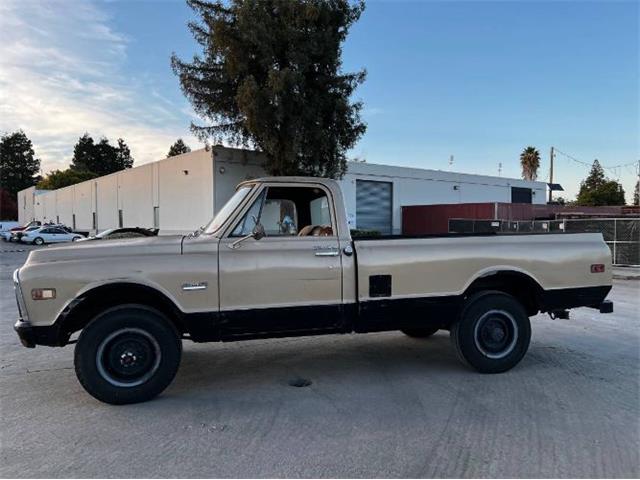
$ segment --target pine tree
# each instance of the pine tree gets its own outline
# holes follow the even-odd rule
[[[31,140],[26,135],[21,129],[10,134],[3,135],[0,139],[0,187],[7,192],[10,196],[14,197],[19,191],[34,185],[40,180],[38,174],[40,167],[40,160],[36,158]]]
[[[352,148],[367,128],[360,118],[362,103],[350,101],[352,94],[365,78],[365,71],[342,73],[342,46],[350,28],[359,18],[364,8],[364,2],[352,3],[348,0],[302,0],[222,1],[186,0],[201,20],[188,24],[193,36],[203,49],[190,63],[172,55],[172,68],[179,78],[182,89],[199,115],[210,122],[209,126],[192,126],[192,130],[200,137],[211,137],[215,144],[227,139],[230,143],[257,147],[266,154],[266,170],[275,175],[299,174],[316,176],[339,177],[346,171],[346,152]]]
[[[183,142],[182,138],[178,138],[174,144],[170,148],[167,155],[167,158],[178,155],[191,152],[191,149]]]
[[[621,184],[613,180],[607,179],[601,166],[598,160],[595,159],[590,172],[586,179],[581,182],[580,190],[576,200],[576,205],[594,206],[617,205],[625,205],[625,195]]]
[[[128,168],[132,167],[134,160],[131,156],[130,150],[124,140],[119,138],[117,147],[113,146],[106,137],[101,138],[99,142],[95,143],[94,139],[86,132],[78,141],[74,147],[74,154],[71,165],[71,170],[89,172],[99,176],[105,175]]]
[[[128,146],[122,138],[118,138],[117,143],[119,144],[116,148],[116,165],[118,170],[132,168],[134,160],[131,154],[130,150]]]
[[[94,139],[86,132],[80,137],[74,148],[74,153],[70,168],[77,170],[91,171],[91,169],[95,167],[94,163],[95,149]]]

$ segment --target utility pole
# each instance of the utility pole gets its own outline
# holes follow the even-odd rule
[[[502,169],[502,165],[501,161],[498,165],[498,176],[501,176]]]
[[[553,190],[552,189],[553,180],[554,154],[554,147],[552,146],[550,150],[550,173],[549,182],[550,186],[549,187],[548,202],[551,203],[552,201],[552,194]]]

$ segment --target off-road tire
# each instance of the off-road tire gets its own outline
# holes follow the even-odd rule
[[[75,348],[74,362],[77,378],[86,391],[98,400],[112,404],[127,404],[143,402],[156,397],[171,383],[177,372],[181,358],[182,346],[179,334],[175,327],[161,312],[146,306],[134,304],[127,304],[108,309],[98,314],[82,331]],[[146,359],[150,365],[147,372],[132,380],[118,376],[108,369],[124,355],[130,354],[127,345],[138,347],[139,358]],[[114,345],[105,344],[112,336]],[[131,355],[135,363],[136,356]],[[125,352],[119,357],[119,352]],[[122,369],[122,365],[117,366]]]
[[[415,328],[411,328],[401,329],[401,332],[410,337],[415,338],[426,338],[431,336],[435,334],[439,329],[439,327],[417,327]]]
[[[507,371],[519,363],[526,353],[530,344],[531,330],[529,319],[524,308],[514,297],[499,291],[487,291],[475,294],[468,299],[459,318],[452,326],[450,332],[450,337],[457,354],[461,361],[482,373],[499,373]],[[500,338],[501,332],[505,334],[504,338]]]

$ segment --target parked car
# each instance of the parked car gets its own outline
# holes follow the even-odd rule
[[[47,243],[58,243],[74,241],[84,238],[80,235],[69,231],[64,226],[54,225],[46,225],[41,227],[37,227],[33,229],[28,229],[22,233],[20,240],[25,243],[30,243],[36,245],[41,245]]]
[[[555,317],[568,318],[568,308],[587,306],[608,314],[614,307],[605,299],[612,286],[611,253],[600,233],[534,235],[452,234],[412,237],[375,235],[351,238],[342,193],[336,181],[316,178],[280,177],[245,181],[205,229],[188,236],[160,236],[129,241],[83,242],[72,248],[61,246],[31,252],[25,265],[15,271],[14,280],[20,316],[15,328],[24,346],[65,346],[79,330],[74,359],[77,377],[85,390],[99,400],[119,405],[152,399],[168,386],[179,368],[183,339],[202,342],[290,336],[399,330],[412,337],[426,338],[441,329],[448,330],[455,350],[462,361],[483,373],[503,373],[518,364],[528,350],[531,334],[530,317],[544,311]]]
[[[3,240],[10,241],[14,241],[19,237],[16,235],[12,235],[15,233],[21,232],[30,227],[38,226],[42,225],[40,221],[35,221],[35,220],[21,226],[16,226],[9,229],[8,232],[2,232],[2,236]]]
[[[33,225],[20,230],[14,231],[11,232],[11,236],[9,240],[11,242],[20,242],[22,237],[25,233],[39,229],[41,227],[37,225]]]
[[[108,229],[96,235],[81,239],[78,241],[99,240],[108,240],[129,238],[133,238],[157,236],[159,230],[155,229],[135,227],[130,227],[126,228],[120,228]]]
[[[15,221],[4,221],[0,222],[0,236],[3,240],[7,240],[10,238],[11,234],[11,229],[15,228],[19,226],[19,223]]]

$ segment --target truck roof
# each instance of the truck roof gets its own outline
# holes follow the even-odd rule
[[[262,177],[243,181],[238,186],[257,182],[282,183],[312,183],[321,184],[331,188],[331,187],[335,188],[338,186],[337,181],[332,179],[321,177],[292,176],[291,176],[273,176],[269,177]]]

